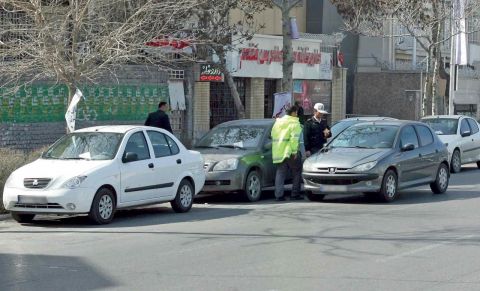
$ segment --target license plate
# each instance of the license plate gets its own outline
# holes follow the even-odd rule
[[[29,204],[46,204],[48,203],[46,197],[31,196],[19,195],[18,198],[18,203]]]
[[[343,185],[320,185],[320,187],[319,187],[322,192],[345,192],[348,190],[347,186]]]

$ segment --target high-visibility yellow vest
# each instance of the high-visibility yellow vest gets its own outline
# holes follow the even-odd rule
[[[302,128],[298,117],[293,117],[286,114],[284,117],[277,119],[272,129],[271,135],[272,139],[272,155],[273,163],[276,164],[283,162],[287,158],[294,154],[297,154],[299,150],[299,139],[302,132]]]

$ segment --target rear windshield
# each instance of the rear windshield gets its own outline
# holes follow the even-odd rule
[[[430,119],[424,119],[421,121],[429,125],[434,131],[437,135],[455,135],[457,132],[458,123],[458,119],[446,118],[434,118]]]

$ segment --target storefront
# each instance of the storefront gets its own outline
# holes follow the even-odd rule
[[[331,110],[332,98],[332,53],[321,52],[323,47],[321,40],[313,39],[299,39],[293,41],[293,48],[294,64],[293,69],[294,89],[293,91],[294,101],[299,101],[304,108],[305,114],[311,114],[313,111],[313,105],[318,102],[324,103],[327,110]],[[283,78],[282,67],[283,58],[281,49],[283,45],[282,37],[265,35],[256,35],[250,42],[239,45],[238,50],[230,54],[230,60],[231,70],[235,77],[246,78],[259,78],[264,79],[264,117],[268,118],[272,116],[274,106],[273,93],[280,91],[280,80]],[[272,90],[274,86],[275,83],[275,90]]]

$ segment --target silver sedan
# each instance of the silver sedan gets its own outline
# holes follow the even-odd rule
[[[327,144],[325,148],[305,161],[303,168],[304,187],[310,200],[318,201],[323,199],[326,194],[338,194],[359,193],[372,194],[386,202],[393,201],[398,195],[399,190],[406,188],[429,184],[433,192],[437,194],[443,193],[447,190],[450,176],[447,149],[434,133],[431,128],[421,122],[401,121],[377,121],[357,124],[345,130]]]

